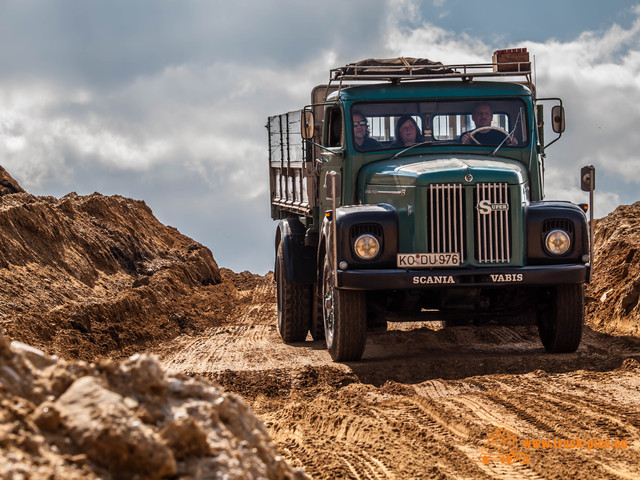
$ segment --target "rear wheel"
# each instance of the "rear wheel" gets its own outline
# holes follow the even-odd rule
[[[311,287],[307,284],[299,284],[288,281],[285,272],[284,252],[282,242],[278,246],[276,257],[277,309],[278,307],[278,328],[283,341],[287,343],[304,341],[309,330],[311,314]]]
[[[362,356],[365,348],[367,323],[366,318],[366,309],[365,292],[335,288],[334,274],[328,253],[324,259],[322,281],[322,294],[324,326],[327,348],[334,361],[358,361]]]
[[[537,313],[537,321],[540,338],[546,351],[553,353],[571,353],[576,351],[581,341],[584,321],[584,284],[571,284],[558,286],[550,289],[545,303],[547,307]]]

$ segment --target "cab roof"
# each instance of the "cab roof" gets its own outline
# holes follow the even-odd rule
[[[429,81],[427,82],[412,82],[397,84],[372,84],[352,86],[344,86],[339,90],[334,91],[327,97],[327,101],[335,101],[339,99],[345,101],[417,100],[422,99],[467,98],[497,97],[506,96],[530,96],[532,92],[527,86],[519,83],[475,81],[471,82],[455,81]]]

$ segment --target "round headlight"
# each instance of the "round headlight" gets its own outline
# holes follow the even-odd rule
[[[380,248],[380,244],[377,238],[370,234],[363,234],[356,239],[354,243],[354,250],[356,254],[360,259],[365,260],[370,260],[374,258],[379,254]]]
[[[546,237],[545,241],[545,245],[548,252],[553,255],[563,255],[569,250],[571,245],[571,241],[569,236],[566,232],[562,230],[557,229],[549,232]]]

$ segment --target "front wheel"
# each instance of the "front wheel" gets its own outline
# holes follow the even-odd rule
[[[584,321],[584,284],[571,284],[569,285],[560,285],[549,290],[545,303],[547,307],[537,313],[537,321],[540,338],[546,351],[553,353],[571,353],[576,351],[581,341]]]
[[[327,347],[330,355],[334,361],[357,361],[362,357],[365,347],[367,322],[365,292],[335,288],[334,273],[329,256],[327,253],[324,258],[322,281],[322,293],[324,328]]]
[[[285,272],[286,265],[284,261],[284,251],[282,241],[278,246],[276,257],[276,276],[278,320],[278,326],[279,332],[284,342],[288,343],[305,341],[309,329],[311,316],[311,295],[310,286],[305,284],[293,283],[287,280]]]
[[[324,321],[323,314],[323,307],[322,286],[316,282],[311,288],[312,298],[312,309],[310,327],[310,331],[313,341],[320,341],[325,339]]]

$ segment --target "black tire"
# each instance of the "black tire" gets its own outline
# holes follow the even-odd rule
[[[546,351],[552,353],[571,353],[576,351],[581,341],[584,321],[584,284],[571,284],[558,286],[550,289],[545,303],[547,307],[537,313],[538,332],[543,345]]]
[[[312,304],[311,321],[310,332],[313,340],[316,341],[325,340],[324,320],[323,317],[322,286],[317,283],[312,285],[311,289],[313,300]]]
[[[364,352],[366,341],[366,305],[365,292],[361,291],[345,290],[334,287],[334,276],[329,255],[325,255],[322,279],[322,301],[325,335],[327,348],[332,359],[337,362],[352,361],[360,360]]]
[[[276,257],[276,270],[278,323],[279,332],[284,342],[289,343],[305,341],[310,326],[311,310],[311,292],[310,285],[306,284],[291,283],[286,279],[283,247],[281,242],[278,246]]]

